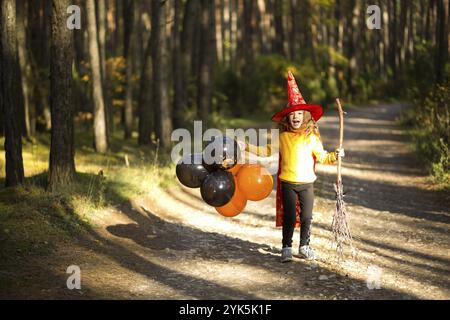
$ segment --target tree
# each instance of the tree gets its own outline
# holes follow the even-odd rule
[[[67,8],[70,4],[70,0],[52,0],[51,20],[50,79],[50,91],[51,123],[52,121],[49,172],[49,190],[55,191],[62,185],[70,184],[73,180],[75,172],[74,153],[74,127],[73,123],[74,105],[72,101],[72,66],[74,55],[73,32],[66,27],[66,12]]]
[[[104,154],[108,148],[105,108],[102,83],[100,60],[100,55],[97,34],[95,7],[94,0],[87,0],[86,3],[87,25],[89,41],[89,52],[92,75],[92,81],[94,108],[94,143],[96,151]]]
[[[437,44],[436,57],[436,81],[440,83],[444,81],[444,70],[448,59],[449,43],[449,29],[448,24],[450,7],[449,0],[437,0],[437,8],[438,22],[436,26],[436,40]]]
[[[127,139],[131,138],[132,131],[133,117],[133,110],[132,79],[132,72],[133,68],[132,61],[134,45],[134,38],[135,29],[134,31],[135,19],[135,4],[134,0],[128,0],[123,3],[124,7],[123,11],[124,15],[123,17],[124,25],[124,53],[123,53],[125,61],[126,66],[125,83],[125,98],[124,121],[125,128],[124,133],[124,138]]]
[[[104,98],[105,110],[106,115],[107,135],[109,135],[114,129],[114,117],[113,110],[111,104],[111,100],[108,93],[108,84],[106,70],[106,17],[107,13],[106,6],[107,1],[101,0],[96,0],[97,19],[98,33],[98,40],[100,56],[100,62],[103,94]]]
[[[185,74],[184,69],[182,64],[181,41],[180,23],[181,17],[181,0],[175,0],[174,9],[173,39],[173,53],[172,57],[173,61],[172,65],[173,69],[173,74],[175,75],[173,79],[174,99],[173,104],[173,117],[174,127],[178,128],[182,126],[183,112],[185,112],[186,104],[186,99],[184,86],[183,79],[185,78]]]
[[[150,83],[150,70],[151,64],[148,62],[152,52],[152,39],[153,35],[151,33],[148,38],[147,43],[143,57],[140,79],[139,91],[138,106],[139,119],[138,128],[139,133],[138,136],[138,141],[139,145],[149,145],[151,142],[151,133],[153,130],[153,117],[152,119],[153,106],[150,102],[150,92],[151,88]]]
[[[1,3],[1,17],[0,21],[1,43],[0,57],[1,69],[1,80],[2,110],[4,114],[5,145],[6,171],[6,186],[14,186],[23,183],[24,177],[24,172],[22,154],[22,145],[20,128],[18,116],[19,107],[19,81],[17,51],[16,16],[16,7],[15,0],[3,0]]]
[[[299,18],[298,11],[298,1],[296,0],[291,0],[290,2],[291,20],[290,18],[291,24],[291,29],[289,35],[289,40],[290,56],[292,60],[295,60],[296,58],[298,47],[297,39],[298,23]]]
[[[276,53],[283,55],[285,54],[284,45],[284,41],[285,41],[284,37],[283,18],[282,10],[283,5],[283,1],[281,0],[275,0],[273,4],[274,19],[275,31],[275,35],[273,45],[273,51]]]
[[[156,128],[156,136],[159,140],[162,148],[170,146],[170,138],[172,126],[169,103],[169,97],[167,75],[169,69],[167,67],[168,59],[166,37],[166,1],[161,1],[152,1],[152,43],[151,47],[152,53],[152,68],[153,72],[152,87],[152,91],[153,97],[152,102],[154,105],[154,113]]]
[[[215,32],[211,22],[212,17],[215,13],[211,10],[211,6],[214,7],[214,1],[202,0],[201,3],[201,14],[200,18],[201,28],[200,32],[201,39],[199,61],[198,84],[197,100],[198,110],[200,113],[202,119],[206,119],[209,115],[211,111],[212,95],[212,80],[213,57],[212,50],[214,43],[214,38]]]
[[[19,60],[21,79],[21,84],[23,100],[25,129],[23,135],[28,139],[35,134],[35,117],[34,106],[31,102],[31,91],[32,87],[31,82],[31,65],[29,59],[27,47],[26,20],[26,8],[24,0],[19,0],[16,2],[17,6],[17,39]]]
[[[256,13],[257,9],[256,4],[256,0],[245,0],[243,3],[243,13],[244,17],[243,26],[243,36],[242,41],[244,61],[244,70],[252,69],[253,59],[257,52],[256,37],[255,38],[256,20]],[[245,70],[243,74],[246,74]]]
[[[197,70],[193,70],[194,60],[196,60],[195,51],[196,49],[194,45],[195,41],[196,27],[198,20],[200,4],[199,0],[187,0],[185,7],[183,18],[183,25],[180,42],[182,59],[182,63],[180,65],[180,69],[181,73],[180,76],[182,83],[179,89],[182,89],[179,93],[181,99],[183,99],[187,106],[189,108],[194,112],[196,107],[195,103],[188,103],[188,98],[187,89],[193,77]],[[177,125],[176,120],[175,123]]]

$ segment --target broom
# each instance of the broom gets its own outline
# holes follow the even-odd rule
[[[352,238],[347,219],[347,215],[346,208],[344,200],[344,196],[341,172],[342,160],[340,156],[338,156],[337,175],[337,180],[334,186],[336,194],[336,209],[333,217],[332,224],[332,230],[336,247],[336,249],[340,259],[343,257],[343,250],[346,243],[353,249],[352,244]],[[336,98],[336,102],[338,107],[339,114],[340,130],[339,148],[342,148],[343,142],[344,120],[343,121],[344,113],[339,98]]]

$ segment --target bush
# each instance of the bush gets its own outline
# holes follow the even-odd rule
[[[437,182],[449,188],[450,184],[450,110],[450,81],[441,85],[437,85],[429,94],[424,97],[420,95],[418,90],[410,91],[417,94],[414,100],[415,109],[403,116],[403,123],[411,127],[414,141],[418,151],[425,161],[431,174],[436,178]]]
[[[215,77],[215,94],[216,110],[220,110],[221,114],[230,114],[237,117],[263,112],[269,115],[279,110],[286,105],[287,101],[286,82],[286,74],[287,70],[291,70],[295,76],[301,92],[307,102],[321,103],[323,104],[332,97],[335,97],[337,90],[336,82],[327,78],[324,72],[318,72],[311,61],[307,59],[301,64],[290,61],[284,57],[279,55],[263,55],[256,58],[253,65],[245,68],[242,74],[238,74],[231,67],[220,65],[216,68]]]

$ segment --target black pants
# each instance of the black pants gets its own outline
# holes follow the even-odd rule
[[[300,201],[300,219],[301,223],[300,238],[300,244],[301,246],[309,244],[310,238],[311,225],[314,200],[314,196],[313,183],[303,184],[293,184],[285,182],[281,182],[281,188],[283,199],[283,236],[282,243],[283,247],[292,247],[292,238],[294,233],[296,218],[296,203],[298,196]]]

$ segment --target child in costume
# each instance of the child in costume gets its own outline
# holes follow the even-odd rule
[[[333,164],[339,156],[344,157],[344,149],[337,149],[333,152],[327,152],[323,147],[316,122],[320,119],[323,113],[322,107],[314,104],[306,104],[295,81],[293,74],[289,70],[287,79],[288,89],[288,103],[287,107],[273,115],[272,120],[280,123],[279,148],[279,164],[277,176],[276,211],[276,226],[282,226],[282,262],[292,261],[292,239],[295,227],[300,226],[300,238],[299,255],[309,260],[315,259],[315,251],[309,246],[310,240],[311,226],[314,198],[313,184],[316,179],[315,170],[316,160],[324,164]],[[244,149],[259,156],[271,154],[271,145],[263,147],[246,144]]]

